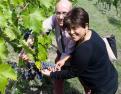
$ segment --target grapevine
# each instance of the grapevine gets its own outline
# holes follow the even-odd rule
[[[47,59],[47,50],[51,44],[51,37],[47,35],[44,36],[39,34],[41,34],[44,31],[42,27],[42,23],[46,18],[54,13],[54,7],[52,6],[55,6],[56,0],[0,0],[0,92],[1,94],[5,94],[6,87],[9,87],[9,84],[11,80],[15,80],[16,83],[11,87],[13,91],[9,92],[13,94],[16,92],[16,89],[20,93],[19,89],[18,88],[20,88],[20,85],[17,88],[17,84],[20,84],[18,83],[22,84],[24,83],[22,79],[31,80],[35,79],[33,78],[35,77],[39,77],[37,78],[41,79],[41,75],[39,71],[42,67],[42,65],[41,63]],[[9,51],[9,46],[7,45],[10,45],[18,55],[22,49],[28,56],[31,61],[31,62],[35,62],[34,64],[29,62],[30,63],[25,62],[21,60],[17,61],[19,59],[15,60],[17,62],[10,64],[10,63],[8,59]],[[34,38],[34,42],[33,47],[29,47],[27,42],[26,39],[27,34],[29,34],[30,33]],[[72,0],[72,2],[76,2],[76,0]],[[32,74],[32,78],[31,76]]]

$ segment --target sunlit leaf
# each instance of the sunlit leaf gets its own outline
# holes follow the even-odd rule
[[[5,20],[4,14],[3,16],[0,12],[0,27],[6,27],[7,25],[6,18]]]
[[[39,9],[35,9],[37,10],[31,12],[30,14],[26,15],[22,15],[23,21],[25,27],[33,30],[33,32],[40,32],[42,23],[43,18],[44,19],[42,15],[41,14]]]
[[[23,49],[24,47],[25,52],[29,53],[34,54],[34,50],[29,47],[28,46],[27,42],[24,40],[22,40],[21,42]]]
[[[38,36],[38,42],[42,44],[43,46],[45,44],[45,40],[44,37],[40,36]],[[45,37],[46,37],[46,36],[45,35]]]
[[[4,32],[6,36],[10,39],[10,41],[14,40],[16,37],[16,36],[12,30],[12,28],[10,27],[7,28],[6,27]]]
[[[6,64],[0,64],[0,76],[2,76],[6,78],[12,79],[13,80],[17,80],[17,76],[15,72],[11,67],[10,65]]]
[[[5,77],[1,75],[0,76],[0,88],[1,94],[5,94],[5,90],[8,83],[8,79]]]
[[[49,8],[51,5],[51,0],[40,0],[40,3],[46,7],[47,8]]]
[[[10,3],[14,5],[15,6],[22,4],[23,4],[23,1],[25,0],[10,0]]]
[[[3,60],[7,58],[8,51],[4,41],[1,37],[0,39],[0,59],[4,59]]]
[[[27,55],[31,61],[35,61],[34,60],[33,54],[29,53],[27,53]]]
[[[38,69],[41,69],[42,67],[41,62],[40,61],[36,61],[35,64]]]
[[[8,21],[10,23],[12,23],[11,16],[12,18],[12,12],[8,6],[8,4],[3,2],[2,5],[0,3],[0,26],[2,27],[6,27],[8,25]],[[6,14],[7,14],[7,15],[6,16]]]
[[[45,61],[47,58],[47,49],[43,46],[41,44],[39,45],[38,46],[38,51],[39,49],[38,54],[38,59],[42,61]]]
[[[15,72],[11,67],[10,65],[6,64],[0,64],[0,90],[2,94],[5,94],[5,90],[6,86],[8,83],[8,78],[13,80],[17,80],[17,76]]]

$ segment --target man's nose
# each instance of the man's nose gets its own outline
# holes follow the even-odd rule
[[[72,28],[70,31],[70,34],[74,34],[74,30]]]
[[[64,14],[60,14],[60,18],[59,16],[60,19],[64,19]]]

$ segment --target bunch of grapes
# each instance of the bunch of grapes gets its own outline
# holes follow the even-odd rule
[[[34,80],[35,76],[36,77],[41,80],[42,79],[42,75],[38,68],[36,66],[34,62],[29,62],[25,63],[26,65],[26,67],[22,68],[17,65],[17,63],[11,62],[13,63],[9,63],[12,67],[13,68],[18,72],[16,73],[19,73],[20,74],[22,79],[30,80]]]
[[[42,79],[42,75],[38,68],[36,67],[35,63],[31,62],[27,63],[27,68],[29,69],[24,69],[24,73],[23,71],[22,74],[23,79],[30,80],[34,80],[35,76],[36,77],[41,80]]]
[[[34,80],[35,76],[36,77],[40,80],[42,79],[42,75],[38,68],[36,66],[34,62],[29,62],[25,63],[26,65],[26,67],[22,68],[21,69],[18,65],[17,67],[17,63],[8,63],[11,64],[12,67],[21,75],[22,79],[29,80]],[[48,67],[52,67],[51,68],[55,67],[55,64],[46,62],[42,62],[42,69],[48,69]]]
[[[31,80],[33,80],[36,74],[35,71],[24,69],[25,70],[21,71],[22,77],[22,79]]]
[[[27,65],[28,69],[24,69],[24,71],[22,73],[22,78],[28,80],[32,80],[36,77],[35,76],[39,79],[41,80],[42,79],[42,75],[38,68],[36,66],[34,62],[31,62],[27,63]],[[44,62],[42,62],[42,69],[47,69],[48,67],[52,67],[50,68],[55,67],[55,64]]]
[[[42,69],[47,69],[49,67],[53,68],[54,66],[55,68],[55,64],[52,63],[42,62]]]

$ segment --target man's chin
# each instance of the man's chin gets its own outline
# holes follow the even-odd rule
[[[79,40],[73,37],[72,38],[75,42]]]
[[[60,27],[64,26],[63,25],[63,23],[59,23]]]

